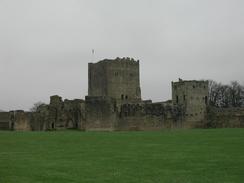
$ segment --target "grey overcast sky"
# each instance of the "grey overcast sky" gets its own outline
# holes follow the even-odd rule
[[[140,60],[142,93],[143,99],[151,99],[155,101],[171,99],[171,81],[181,78],[186,79],[212,79],[224,83],[236,80],[243,84],[244,74],[244,0],[238,0],[0,0],[0,109],[4,110],[19,109],[27,110],[37,101],[49,102],[49,96],[56,94],[68,99],[83,98],[87,95],[87,68],[88,62],[101,60],[105,58],[126,57],[132,57]],[[92,49],[95,49],[95,58],[92,58]]]

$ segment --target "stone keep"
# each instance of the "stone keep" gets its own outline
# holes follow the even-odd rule
[[[182,107],[184,110],[185,116],[185,120],[189,122],[193,122],[200,121],[204,120],[206,112],[206,108],[208,104],[208,81],[194,81],[196,80],[187,81],[179,79],[179,82],[172,82],[172,97],[173,105],[177,105]]]
[[[110,97],[116,100],[117,104],[121,104],[131,102],[140,102],[141,100],[140,78],[139,67],[139,61],[135,61],[134,59],[126,58],[118,58],[114,60],[110,60],[106,59],[101,61],[97,63],[89,63],[89,68],[88,75],[89,81],[88,86],[89,84],[88,95],[90,97]]]

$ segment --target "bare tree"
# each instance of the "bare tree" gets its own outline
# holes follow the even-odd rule
[[[221,102],[219,102],[221,95],[220,97],[221,83],[217,83],[216,81],[210,80],[209,81],[209,104],[212,106],[218,107],[220,105],[219,103]]]
[[[46,104],[40,101],[38,102],[37,102],[33,105],[34,106],[30,108],[31,113],[32,112],[35,112],[39,110],[37,109],[41,106],[45,105]]]
[[[224,108],[229,107],[240,107],[244,106],[244,87],[242,86],[236,81],[231,82],[230,85],[223,85],[214,81],[210,80],[209,83],[209,104],[212,106]]]
[[[243,89],[243,85],[242,87],[237,81],[233,81],[232,83],[231,81],[230,90],[231,105],[234,107],[241,107],[242,103],[243,91],[244,93]]]

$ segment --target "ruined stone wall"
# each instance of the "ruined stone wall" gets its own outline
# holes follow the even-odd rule
[[[183,107],[184,108],[186,121],[188,121],[190,126],[194,125],[195,122],[199,122],[204,120],[206,112],[206,108],[208,104],[208,82],[206,81],[185,81],[181,80],[178,82],[172,82],[172,100],[174,105],[179,105]]]
[[[67,99],[63,101],[61,97],[60,97],[56,95],[50,97],[50,104],[48,105],[43,105],[39,106],[36,112],[31,113],[31,119],[30,123],[31,125],[31,129],[35,131],[57,130],[68,129],[79,129],[84,130],[85,116],[85,101],[80,99],[71,100],[67,100]]]
[[[79,130],[83,130],[84,131],[85,130],[86,116],[86,111],[85,102],[84,100],[81,104],[80,102],[80,122],[78,124],[78,128]]]
[[[183,126],[183,117],[180,109],[177,108],[172,106],[166,105],[166,106],[162,103],[153,103],[151,104],[125,104],[121,106],[121,111],[119,114],[118,130],[160,130],[166,128],[182,128]]]
[[[10,113],[8,112],[0,112],[0,130],[9,130],[10,128]]]
[[[89,63],[89,89],[88,96],[101,96],[110,97],[116,99],[118,105],[122,103],[133,102],[137,102],[141,100],[140,77],[139,66],[139,62],[129,58],[118,58],[114,60],[104,60],[97,63]]]
[[[85,129],[89,131],[89,130],[96,131],[112,131],[116,129],[117,123],[117,111],[116,102],[114,99],[107,97],[91,97],[87,96],[85,105],[86,115]]]
[[[49,129],[64,129],[65,127],[65,123],[63,117],[63,110],[64,106],[63,104],[62,97],[55,95],[50,97],[49,112],[49,122],[50,124]]]
[[[204,122],[202,127],[207,128],[244,128],[244,108],[222,108],[208,107],[207,119]]]
[[[50,122],[49,119],[49,106],[47,105],[42,105],[38,107],[37,111],[32,113],[31,116],[31,127],[33,131],[43,131],[50,130],[51,128]]]
[[[164,128],[179,128],[183,127],[183,117],[180,109],[176,107],[170,106],[163,103],[133,103],[122,104],[119,108],[116,104],[116,100],[106,97],[86,97],[86,119],[85,128],[86,130],[99,131],[134,130],[160,130]]]
[[[65,122],[65,126],[66,128],[75,129],[83,129],[84,125],[85,117],[85,111],[84,109],[85,103],[84,101],[79,99],[74,99],[76,100],[65,100],[64,103],[64,107],[63,111],[64,115],[63,117]]]
[[[10,117],[11,129],[15,131],[30,131],[32,130],[31,125],[31,117],[32,113],[28,112],[25,112],[21,110],[17,110],[19,111],[11,111],[10,113]]]
[[[42,120],[46,122],[42,125],[40,122],[39,124],[44,127],[41,129],[45,130],[49,130],[70,129],[83,129],[84,127],[85,115],[85,111],[84,107],[85,105],[85,101],[80,99],[71,100],[67,100],[67,99],[63,101],[61,97],[56,95],[50,97],[50,104],[44,108],[40,108],[35,115],[36,115],[37,119],[36,121],[40,121]]]

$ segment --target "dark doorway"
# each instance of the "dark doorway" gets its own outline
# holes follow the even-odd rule
[[[207,106],[208,102],[208,98],[209,97],[205,96],[205,103]]]

